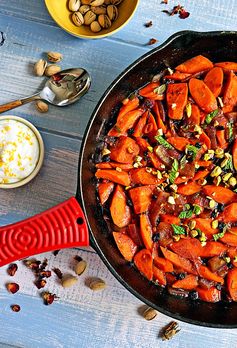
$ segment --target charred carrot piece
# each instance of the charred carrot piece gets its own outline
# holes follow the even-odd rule
[[[218,275],[210,271],[209,268],[203,265],[199,265],[198,267],[198,271],[199,275],[200,276],[208,280],[209,280],[221,283],[222,284],[224,283],[224,279]]]
[[[149,280],[152,280],[153,278],[153,261],[152,256],[150,251],[146,249],[143,249],[137,253],[134,258],[134,261],[135,265],[140,272]]]
[[[193,290],[197,288],[198,286],[198,277],[194,275],[190,274],[191,275],[186,275],[186,277],[184,279],[180,280],[178,280],[172,284],[173,289],[174,288],[177,288],[187,290]]]
[[[166,75],[165,74],[164,79],[178,81],[182,82],[183,81],[192,76],[191,74],[187,73],[183,73],[179,71],[176,71],[172,74],[170,75]]]
[[[153,279],[154,281],[159,283],[160,285],[165,286],[166,284],[166,277],[164,272],[155,266],[153,264]]]
[[[146,112],[142,115],[138,121],[138,122],[134,130],[133,136],[136,137],[141,137],[143,134],[143,130],[146,124],[147,120],[147,118],[149,113],[148,111]]]
[[[220,216],[220,218],[222,218],[224,222],[229,223],[227,222],[231,222],[233,223],[237,221],[237,203],[232,203],[225,207],[225,208],[223,212]]]
[[[169,84],[167,90],[166,97],[168,108],[168,116],[172,119],[179,120],[183,118],[183,115],[184,109],[187,103],[188,91],[188,87],[187,83],[177,83],[175,84]]]
[[[187,184],[182,184],[178,186],[177,192],[184,195],[191,195],[195,193],[200,192],[202,187],[200,186],[202,185],[200,185],[195,182],[191,182]]]
[[[237,172],[237,139],[235,139],[232,150],[233,162],[234,167]]]
[[[214,199],[216,202],[224,204],[228,204],[234,201],[237,201],[237,194],[232,191],[229,189],[224,187],[212,185],[207,185],[202,188],[204,193]]]
[[[152,236],[152,227],[150,221],[148,217],[149,216],[145,214],[141,214],[140,217],[140,230],[142,239],[144,244],[147,249],[152,250],[153,245]]]
[[[149,117],[148,115],[147,123],[144,128],[144,135],[145,133],[148,137],[152,137],[152,141],[155,135],[157,135],[157,130],[158,128],[154,117],[151,113],[150,111],[149,113]]]
[[[216,256],[220,256],[224,254],[226,252],[227,248],[225,245],[219,242],[215,241],[208,241],[204,247],[203,246],[200,255],[202,257],[206,258]]]
[[[130,223],[131,219],[131,212],[129,206],[127,205],[127,201],[125,193],[122,187],[123,186],[117,185],[114,192],[110,207],[110,211],[112,219],[115,225],[121,228],[126,226]]]
[[[129,112],[138,108],[139,104],[139,98],[137,97],[132,98],[134,99],[129,99],[125,100],[127,101],[120,109],[118,116],[118,118],[122,118],[123,116]]]
[[[155,266],[157,267],[164,272],[173,272],[174,268],[173,269],[173,264],[168,260],[164,258],[157,256],[156,256],[153,261]]]
[[[209,173],[210,171],[207,169],[203,170],[199,170],[198,173],[197,171],[193,178],[192,180],[194,181],[205,178]]]
[[[230,269],[227,275],[227,285],[228,291],[233,301],[237,301],[237,268]]]
[[[174,146],[177,150],[182,151],[184,151],[186,146],[190,144],[189,140],[187,138],[181,137],[170,137],[167,139],[170,144]]]
[[[117,121],[115,125],[108,133],[109,136],[113,136],[118,137],[122,135],[127,135],[127,133],[128,129],[132,128],[136,122],[140,117],[143,114],[144,110],[140,108],[133,110],[128,112],[117,118]]]
[[[150,205],[152,198],[152,188],[149,186],[144,186],[140,187],[137,187],[129,190],[129,192],[131,199],[133,203],[135,213],[138,214],[143,213],[147,211]]]
[[[224,233],[226,234],[221,238],[219,240],[224,243],[231,246],[236,246],[237,248],[237,235],[230,233],[226,232],[228,233]]]
[[[197,160],[196,162],[195,160],[195,164],[197,164],[201,167],[209,167],[212,163],[212,161]]]
[[[183,238],[185,239],[181,239],[177,242],[171,244],[170,247],[172,251],[181,256],[187,259],[194,259],[200,256],[200,255],[202,248],[200,241],[194,238]]]
[[[156,175],[154,175],[151,173],[147,172],[147,169],[145,168],[140,168],[136,169],[132,169],[130,172],[131,181],[133,184],[152,185],[156,185],[162,183],[163,180],[164,182],[164,179],[158,179]]]
[[[200,125],[200,111],[199,107],[195,104],[192,104],[191,109],[191,116],[187,118],[187,123],[195,126],[196,125]]]
[[[202,131],[202,133],[199,138],[199,141],[204,144],[206,145],[207,149],[211,149],[211,141],[210,139],[204,131]]]
[[[176,67],[176,70],[180,71],[180,72],[192,74],[206,70],[210,69],[213,67],[213,63],[207,58],[201,55],[199,55],[194,57],[182,63]]]
[[[162,129],[163,133],[165,134],[167,131],[167,129],[166,125],[165,125],[163,120],[161,114],[158,102],[157,101],[154,105],[153,110],[156,116],[156,120],[158,128],[158,129]]]
[[[113,236],[117,246],[124,259],[130,262],[134,259],[133,258],[137,251],[137,246],[134,242],[130,237],[123,233],[117,232],[113,232]]]
[[[197,290],[199,298],[204,301],[213,303],[218,302],[221,300],[221,291],[216,288],[217,287],[212,287],[208,289],[204,289],[204,288],[199,287],[195,290]]]
[[[218,143],[219,147],[223,148],[221,149],[226,149],[228,146],[229,145],[225,137],[225,130],[217,130],[216,132],[216,136]]]
[[[142,151],[147,151],[147,150],[150,145],[147,140],[141,137],[137,137],[136,140],[137,143]]]
[[[128,171],[132,169],[133,169],[133,165],[128,163],[121,163],[113,162],[109,162],[110,166],[115,169],[118,168],[122,169],[124,171]]]
[[[148,156],[150,159],[153,166],[157,169],[161,170],[163,166],[163,163],[157,156],[153,151],[152,153],[150,152],[149,151]]]
[[[214,95],[205,83],[201,80],[195,78],[191,78],[189,82],[189,90],[192,97],[198,106],[203,110],[208,113],[209,113],[217,109],[217,103],[216,99]]]
[[[111,160],[122,163],[132,163],[134,159],[139,153],[140,149],[138,145],[135,140],[129,137],[124,136],[120,136],[113,147],[111,147],[110,152],[111,150],[110,156]]]
[[[130,237],[138,247],[142,247],[143,245],[140,235],[140,232],[138,227],[134,222],[133,224],[129,224],[127,227],[127,232]]]
[[[235,72],[230,71],[227,75],[227,80],[224,86],[223,97],[223,102],[225,106],[236,106],[237,104],[237,76],[233,73]]]
[[[98,191],[100,199],[101,204],[103,205],[108,199],[113,190],[114,187],[114,183],[109,182],[107,183],[99,183],[98,186]]]
[[[217,67],[212,68],[207,74],[204,80],[205,83],[211,91],[215,97],[218,97],[220,95],[222,88],[223,84],[223,80],[224,76],[222,68],[215,66]]]
[[[158,92],[156,92],[156,90],[160,85],[160,83],[158,82],[152,82],[150,83],[141,89],[139,90],[139,94],[144,97],[154,100],[162,100],[164,99],[164,95],[162,94],[158,94]]]
[[[179,225],[180,223],[180,218],[176,216],[169,214],[161,214],[160,217],[160,221],[162,222],[166,222],[166,223]]]
[[[217,62],[219,63],[215,63],[216,68],[217,67],[221,67],[222,69],[226,71],[230,71],[237,72],[237,63],[235,62]]]
[[[161,250],[165,258],[169,260],[173,265],[184,270],[184,271],[189,273],[192,274],[197,275],[197,271],[195,269],[193,265],[189,260],[184,258],[169,250],[161,246]]]
[[[109,162],[100,162],[102,163],[97,163],[96,166],[97,169],[112,169],[113,168]]]
[[[217,229],[213,229],[211,223],[212,223],[212,219],[202,218],[195,218],[194,220],[196,223],[195,229],[200,229],[206,236],[208,238],[212,238],[212,235],[218,233],[218,231]]]
[[[118,172],[117,170],[109,169],[98,169],[95,175],[98,178],[106,179],[118,184],[120,184],[124,186],[129,186],[131,181],[128,173],[124,171]]]

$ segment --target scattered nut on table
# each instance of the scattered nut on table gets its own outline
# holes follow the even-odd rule
[[[44,113],[48,112],[49,107],[47,106],[49,105],[44,102],[40,100],[39,100],[37,101],[36,101],[35,105],[37,110],[42,113]]]
[[[103,280],[98,278],[99,279],[95,279],[91,281],[90,281],[89,285],[90,289],[94,291],[98,291],[102,290],[106,288],[106,284]]]
[[[79,12],[74,12],[72,15],[72,20],[75,25],[79,27],[83,24],[84,24],[84,19],[83,15]]]
[[[65,275],[64,277],[63,275],[62,281],[61,279],[62,285],[65,289],[66,288],[70,287],[74,285],[78,282],[78,278],[74,276],[70,275]]]
[[[68,7],[70,11],[75,12],[79,10],[80,4],[80,0],[69,0],[68,3]]]
[[[148,307],[144,310],[143,315],[143,316],[146,320],[150,321],[148,320],[153,320],[157,315],[157,311],[154,309],[150,307]]]
[[[75,265],[74,270],[77,275],[81,275],[86,270],[87,266],[87,262],[85,260],[81,259],[82,260],[77,261]]]
[[[36,76],[43,76],[46,68],[47,66],[47,62],[45,60],[41,59],[37,61],[34,66],[34,72]]]
[[[61,61],[63,57],[61,53],[57,52],[49,52],[48,51],[47,56],[48,61],[55,63]]]
[[[45,73],[45,75],[49,77],[61,71],[61,67],[57,65],[50,65],[48,66],[47,66],[44,73]]]

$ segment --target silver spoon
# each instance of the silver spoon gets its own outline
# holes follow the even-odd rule
[[[48,80],[45,84],[44,88],[38,93],[28,97],[5,104],[0,105],[0,113],[7,111],[35,100],[44,100],[54,105],[59,106],[65,106],[73,103],[80,99],[89,89],[91,84],[91,78],[89,74],[85,69],[81,68],[70,69],[64,70],[52,76]]]

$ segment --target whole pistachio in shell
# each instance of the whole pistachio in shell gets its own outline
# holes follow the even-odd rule
[[[44,73],[47,66],[47,62],[45,60],[41,59],[37,61],[34,66],[34,72],[36,76],[43,76]]]
[[[112,5],[116,5],[116,6],[120,4],[120,2],[121,4],[123,0],[110,0],[110,2]]]
[[[94,0],[89,4],[92,6],[100,6],[104,4],[104,0]]]
[[[96,15],[97,14],[93,13],[91,10],[87,12],[84,17],[84,23],[85,25],[89,25],[94,21],[96,20]]]
[[[118,8],[114,5],[110,5],[108,6],[107,7],[107,14],[108,16],[111,21],[115,21],[118,17]]]
[[[57,65],[50,65],[46,67],[45,71],[45,75],[49,77],[61,71],[61,67]]]
[[[111,22],[108,16],[106,15],[99,15],[98,17],[98,21],[102,28],[107,29],[111,27]]]
[[[75,12],[79,10],[80,4],[80,0],[69,0],[68,3],[68,7],[70,11]]]
[[[106,7],[104,6],[92,6],[91,9],[91,11],[95,13],[96,15],[105,14],[106,14]]]
[[[49,52],[48,51],[47,56],[48,61],[56,63],[54,62],[58,62],[61,61],[63,57],[61,53],[57,52]]]
[[[72,15],[72,20],[75,25],[79,27],[83,24],[84,24],[84,19],[83,15],[79,12],[74,12]]]
[[[99,23],[97,22],[99,21],[93,21],[90,25],[90,27],[91,31],[96,33],[100,31],[101,31],[102,28],[101,27]]]
[[[80,6],[79,11],[82,15],[86,15],[84,14],[90,10],[90,6],[88,5],[83,5],[81,6]]]
[[[93,1],[91,0],[81,0],[81,3],[84,5],[91,5],[89,4]]]

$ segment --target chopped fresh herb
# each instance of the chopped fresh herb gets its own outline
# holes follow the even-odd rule
[[[193,160],[195,159],[199,150],[200,149],[193,145],[187,145],[186,148],[187,153],[191,155]]]
[[[187,159],[185,154],[181,159],[180,162],[180,167],[182,170],[185,166],[187,162]]]
[[[195,204],[193,207],[193,214],[198,215],[201,213],[201,207],[200,206]]]
[[[163,84],[158,87],[154,89],[154,93],[159,94],[157,95],[162,95],[166,90],[166,84]]]
[[[183,211],[179,214],[179,218],[182,219],[188,218],[192,217],[193,211],[191,210],[185,210],[187,211]]]
[[[174,234],[177,235],[185,235],[186,233],[185,228],[181,226],[175,224],[171,224],[171,225],[173,229]]]
[[[232,122],[228,122],[228,134],[229,142],[232,142],[233,140],[233,123]]]
[[[174,159],[171,170],[169,176],[169,181],[173,184],[177,176],[179,165],[179,164],[177,159]]]
[[[215,242],[216,241],[220,238],[224,237],[225,233],[225,231],[215,234],[213,234],[213,238]]]
[[[208,124],[210,124],[213,118],[218,114],[219,110],[217,109],[213,111],[206,116],[205,122]]]
[[[163,138],[163,136],[159,135],[158,135],[154,137],[155,139],[156,140],[157,140],[159,144],[164,146],[165,148],[169,149],[173,149],[172,145]]]

